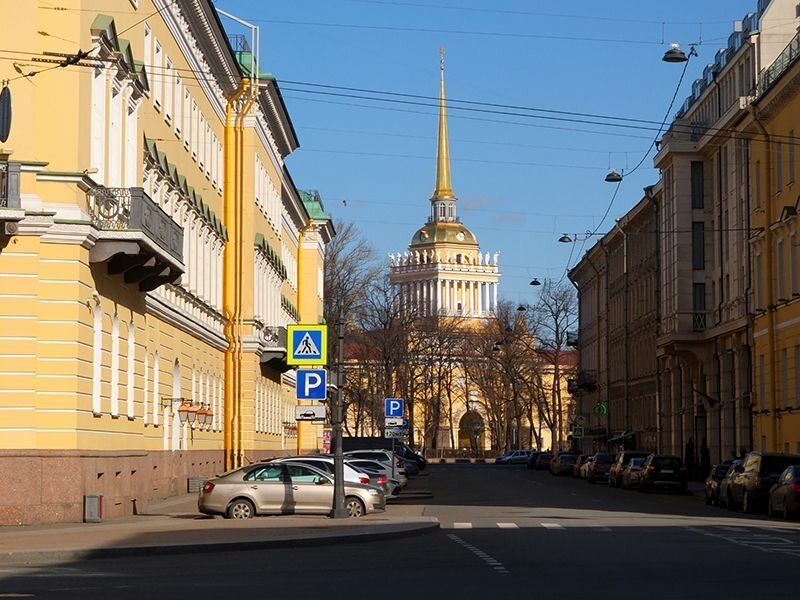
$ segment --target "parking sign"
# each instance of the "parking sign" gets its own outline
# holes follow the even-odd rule
[[[404,412],[404,400],[401,398],[386,398],[385,401],[385,417],[402,417]]]
[[[325,400],[327,396],[326,394],[327,384],[327,373],[326,369],[300,369],[297,371],[296,392],[296,398],[299,400]]]

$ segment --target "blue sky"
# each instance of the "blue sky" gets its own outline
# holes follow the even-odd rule
[[[624,117],[657,122],[628,128],[603,127],[596,124],[532,118],[528,114],[593,121],[598,119],[491,107],[469,112],[448,108],[453,185],[461,218],[477,236],[483,251],[501,252],[501,296],[513,301],[534,301],[536,290],[527,284],[533,277],[559,279],[586,251],[582,244],[558,244],[562,232],[582,234],[597,227],[615,188],[602,180],[609,168],[630,169],[643,157],[669,105],[683,66],[660,61],[670,43],[696,44],[699,56],[690,62],[669,121],[719,47],[724,47],[736,21],[756,8],[756,0],[672,0],[668,2],[575,0],[565,3],[510,0],[500,3],[489,0],[294,0],[287,2],[245,0],[215,0],[218,7],[261,26],[261,67],[277,76],[302,146],[286,162],[299,188],[319,190],[329,212],[337,219],[354,221],[380,256],[405,249],[414,231],[426,221],[434,180],[437,125],[436,107],[309,93],[326,89],[301,84],[322,84],[433,96],[438,94],[439,46],[446,48],[446,82],[448,98],[534,108]],[[600,233],[642,198],[642,187],[658,181],[651,154],[641,169],[625,179]],[[229,31],[242,31],[226,20]],[[365,94],[327,89],[338,94]]]

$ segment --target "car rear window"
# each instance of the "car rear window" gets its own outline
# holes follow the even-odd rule
[[[725,476],[731,465],[727,464],[729,465],[719,465],[715,467],[714,472],[714,476],[720,478]]]
[[[654,457],[651,464],[652,464],[660,468],[675,469],[680,468],[681,464],[680,459],[673,457]]]
[[[571,463],[575,463],[577,459],[577,457],[573,455],[562,455],[561,458],[562,462]]]
[[[610,454],[598,454],[596,455],[595,456],[595,462],[603,464],[608,464],[612,463],[613,460]]]
[[[775,474],[777,475],[781,473],[789,466],[797,464],[800,462],[800,458],[788,456],[784,457],[776,456],[762,456],[761,461],[761,473]]]

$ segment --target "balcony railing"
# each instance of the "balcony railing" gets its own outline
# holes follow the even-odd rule
[[[789,43],[782,52],[770,66],[760,72],[757,94],[758,98],[767,92],[770,88],[790,66],[794,64],[800,56],[800,33],[798,33]]]
[[[20,163],[16,162],[0,161],[0,208],[20,208]]]
[[[144,233],[177,261],[182,262],[183,229],[147,195],[142,188],[114,188],[96,187],[88,192],[89,211],[93,224],[99,229],[109,231],[119,231],[138,230]]]

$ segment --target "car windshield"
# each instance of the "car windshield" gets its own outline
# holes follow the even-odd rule
[[[563,455],[559,458],[561,458],[562,462],[569,463],[575,463],[577,459],[577,457],[573,455]]]
[[[713,475],[714,477],[719,478],[724,477],[731,465],[717,465],[714,470]]]
[[[641,466],[644,462],[645,458],[632,458],[629,464],[633,466]]]
[[[602,464],[609,464],[613,461],[612,457],[608,454],[597,454],[594,458],[594,462]]]

